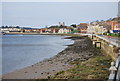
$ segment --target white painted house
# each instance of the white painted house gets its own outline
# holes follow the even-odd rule
[[[70,33],[71,31],[71,29],[64,28],[60,28],[58,31],[58,33]]]
[[[94,34],[92,33],[97,34],[104,34],[102,33],[107,32],[107,30],[104,26],[97,24],[98,25],[93,24],[89,24],[88,26],[87,33],[90,34]]]
[[[12,32],[20,32],[21,30],[21,28],[13,27],[10,27],[6,28],[0,28],[0,31],[3,32],[7,33]]]

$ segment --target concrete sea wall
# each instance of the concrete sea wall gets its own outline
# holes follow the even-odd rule
[[[111,57],[113,60],[114,61],[118,58],[118,54],[120,49],[120,47],[114,46],[116,45],[111,44],[111,42],[107,41],[96,36],[95,36],[90,39],[93,41],[93,45],[97,48],[101,49],[102,51],[102,53],[103,51],[105,55],[106,54],[110,56],[111,56]]]

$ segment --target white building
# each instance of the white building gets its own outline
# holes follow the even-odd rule
[[[71,29],[64,28],[60,28],[58,31],[58,33],[70,33],[71,31]]]
[[[120,23],[117,23],[116,25],[115,23],[114,30],[120,30]]]
[[[12,32],[20,32],[21,30],[21,28],[13,27],[9,27],[5,28],[0,28],[0,31],[3,32],[7,33]]]
[[[94,24],[89,24],[88,26],[87,33],[90,34],[104,34],[102,33],[107,32],[107,30],[104,26],[97,24],[98,25]]]

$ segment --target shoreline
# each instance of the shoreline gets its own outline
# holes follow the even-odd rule
[[[94,48],[89,47],[93,44],[91,42],[88,38],[82,37],[67,37],[67,39],[71,39],[74,40],[74,44],[70,45],[68,45],[68,47],[61,52],[56,55],[55,56],[48,59],[44,60],[40,62],[27,67],[19,70],[16,70],[16,71],[5,74],[4,74],[2,78],[5,79],[42,79],[47,78],[53,76],[58,72],[67,70],[75,66],[73,65],[72,65],[69,63],[76,60],[83,61],[87,60],[92,57],[96,54],[99,55],[99,54],[100,53],[95,50],[94,52]]]
[[[77,34],[69,33],[19,33],[13,32],[15,33],[6,33],[1,35],[54,35],[67,36],[76,36],[74,37],[79,36],[88,36],[86,35]]]
[[[9,32],[11,33],[6,33],[2,35],[62,35],[64,34],[54,33],[22,33],[18,32],[20,33],[16,32]]]

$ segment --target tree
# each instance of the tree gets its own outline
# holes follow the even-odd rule
[[[71,32],[73,33],[78,33],[78,30],[76,29]]]
[[[104,22],[104,20],[101,20],[101,22]]]
[[[94,21],[97,22],[99,22],[99,20]]]
[[[111,18],[107,19],[111,21],[113,19]]]
[[[8,28],[8,26],[5,26],[5,28]]]
[[[107,33],[110,33],[110,30],[107,30]]]
[[[71,26],[75,28],[77,27],[76,24],[72,24]]]
[[[16,28],[21,28],[18,26],[16,26]]]
[[[58,26],[51,26],[48,28],[58,28]]]
[[[4,28],[4,26],[1,27]]]

